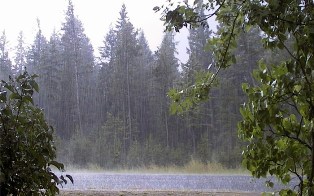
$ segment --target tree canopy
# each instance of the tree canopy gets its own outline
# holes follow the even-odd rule
[[[13,79],[12,77],[7,81],[0,81],[0,172],[0,195],[54,195],[60,191],[58,185],[68,182],[62,174],[59,178],[52,170],[54,168],[63,171],[64,165],[56,161],[56,149],[53,140],[53,129],[47,123],[41,109],[33,105],[33,93],[38,91],[39,87],[35,80],[36,75],[29,75],[26,71]],[[69,175],[65,176],[73,183],[73,178]]]
[[[207,46],[214,53],[214,65],[217,69],[214,73],[206,75],[192,85],[184,89],[173,90],[170,94],[178,111],[182,111],[207,99],[209,91],[212,87],[217,76],[224,69],[236,63],[236,55],[234,49],[237,45],[237,41],[242,32],[246,32],[253,27],[260,29],[261,41],[265,49],[271,51],[282,50],[288,55],[281,61],[274,59],[268,61],[260,59],[259,64],[260,68],[253,73],[255,80],[254,84],[243,84],[243,90],[248,95],[248,100],[241,109],[242,119],[238,126],[239,136],[248,144],[243,152],[243,163],[254,177],[265,177],[269,174],[277,177],[281,182],[288,184],[294,176],[297,180],[297,186],[292,189],[281,190],[280,195],[291,195],[296,194],[314,195],[314,84],[313,77],[314,59],[313,55],[314,49],[314,2],[307,0],[296,1],[292,0],[283,1],[261,0],[240,1],[226,0],[206,0],[201,6],[206,9],[205,15],[200,15],[197,10],[199,0],[195,0],[192,5],[185,1],[181,3],[172,1],[165,5],[153,9],[161,12],[167,29],[179,31],[183,27],[195,27],[205,25],[208,18],[213,17],[220,22],[220,27],[214,36],[208,39]],[[268,186],[272,186],[273,182],[267,181]]]

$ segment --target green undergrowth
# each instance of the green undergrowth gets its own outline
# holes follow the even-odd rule
[[[174,165],[170,166],[160,166],[152,165],[145,167],[122,168],[106,169],[94,164],[90,164],[85,167],[80,167],[73,165],[67,165],[66,170],[72,172],[104,172],[125,173],[150,173],[163,174],[161,173],[170,174],[235,174],[233,175],[240,174],[248,174],[245,169],[241,167],[230,169],[225,167],[218,163],[209,163],[205,164],[199,161],[195,160],[191,160],[190,162],[183,166],[178,166]]]

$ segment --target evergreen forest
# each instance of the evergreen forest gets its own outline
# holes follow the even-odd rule
[[[206,74],[206,69],[215,72],[217,68],[213,65],[215,60],[209,47],[205,51],[206,40],[214,35],[207,24],[189,30],[189,46],[187,50],[190,59],[185,63],[179,63],[178,59],[174,32],[165,32],[157,51],[151,51],[143,31],[133,25],[125,6],[121,7],[119,17],[104,37],[102,48],[93,48],[81,22],[76,15],[74,6],[70,0],[60,32],[55,32],[49,37],[45,37],[42,33],[39,20],[36,36],[31,45],[25,45],[22,30],[17,39],[18,43],[14,51],[9,50],[5,30],[0,37],[0,80],[7,80],[9,75],[14,76],[26,71],[38,75],[39,93],[34,95],[35,104],[43,110],[49,123],[53,126],[57,148],[58,160],[68,165],[87,167],[92,164],[106,169],[125,168],[137,168],[153,166],[182,166],[194,160],[204,163],[218,163],[228,168],[235,168],[241,165],[241,155],[244,145],[239,140],[237,134],[237,123],[242,119],[238,108],[245,102],[246,97],[241,88],[242,82],[253,84],[252,71],[257,68],[257,61],[262,58],[267,62],[279,61],[285,54],[264,51],[262,46],[260,29],[254,28],[241,34],[235,51],[237,63],[220,74],[215,84],[215,88],[210,91],[209,99],[192,110],[173,115],[170,111],[171,101],[167,94],[173,88],[189,86]],[[94,57],[94,50],[99,50],[100,57]],[[203,14],[204,10],[198,9],[199,15]]]

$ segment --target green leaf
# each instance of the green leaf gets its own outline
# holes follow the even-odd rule
[[[160,11],[160,7],[159,6],[155,6],[153,9],[153,11],[157,12]]]
[[[232,54],[231,59],[232,64],[236,64],[236,58],[234,54],[233,56]]]
[[[264,192],[263,191],[262,196],[272,196],[276,194],[274,193],[268,193]]]
[[[9,83],[5,83],[4,87],[10,91],[11,92],[15,91],[14,90],[14,87],[13,86],[8,84]]]
[[[293,191],[289,189],[283,189],[279,191],[279,195],[282,196],[296,196],[297,194]]]
[[[65,184],[67,184],[67,180],[65,179],[63,175],[61,175],[60,178]]]
[[[16,79],[17,81],[21,81],[20,80],[25,78],[25,73],[19,75],[18,76]]]
[[[73,177],[72,176],[67,174],[66,177],[70,180],[73,185],[74,182]]]
[[[35,74],[34,73],[31,77],[31,79],[34,79],[39,77],[39,75]]]
[[[288,184],[291,180],[291,176],[288,174],[286,174],[282,180],[283,184]]]
[[[302,87],[301,85],[295,85],[294,88],[294,92],[299,93],[301,91]]]
[[[53,160],[49,162],[49,164],[55,166],[57,169],[62,170],[64,169],[64,165],[63,164]]]
[[[33,90],[32,85],[36,88],[38,88],[26,71],[14,79],[10,77],[9,82],[4,84],[4,89],[8,89],[9,93],[1,89],[0,94],[0,117],[1,121],[0,126],[0,168],[12,168],[9,170],[0,170],[1,189],[3,185],[7,193],[13,193],[17,195],[32,195],[35,193],[42,193],[43,189],[47,195],[55,195],[59,190],[57,186],[60,181],[58,177],[52,172],[49,166],[52,165],[61,171],[65,168],[61,163],[54,161],[56,154],[56,149],[53,143],[53,134],[45,120],[44,114],[40,109],[33,105],[27,103],[32,103],[32,96]],[[14,152],[15,156],[11,157],[11,152]],[[10,131],[3,131],[4,128]],[[8,93],[8,99],[6,98]],[[6,178],[1,177],[6,176]]]
[[[9,97],[11,99],[21,99],[21,96],[19,94],[15,93],[11,93]]]
[[[249,88],[249,87],[248,83],[242,83],[242,88],[243,92],[247,92]]]
[[[286,141],[282,139],[281,139],[277,141],[276,146],[278,146],[279,149],[285,149],[286,147]]]
[[[36,81],[32,80],[31,79],[30,84],[35,91],[38,92],[39,92],[39,86]]]
[[[32,104],[33,104],[33,100],[32,97],[28,96],[24,96],[22,99],[22,101],[27,103],[28,102]]]
[[[7,98],[7,92],[5,91],[1,91],[0,94],[0,103],[2,103],[6,102]]]
[[[199,0],[194,0],[194,3],[192,4],[197,5],[199,2]]]
[[[266,186],[272,188],[274,187],[274,183],[269,180],[270,181],[266,181]]]

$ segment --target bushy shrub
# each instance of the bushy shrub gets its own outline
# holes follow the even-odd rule
[[[64,170],[64,165],[54,160],[56,157],[56,150],[53,141],[53,129],[47,123],[44,117],[42,110],[34,106],[32,97],[34,92],[39,88],[35,81],[36,75],[31,76],[26,71],[14,79],[10,77],[9,81],[1,81],[0,84],[0,196],[11,195],[54,195],[59,192],[58,184],[67,183],[67,181],[63,175],[59,177],[53,173],[51,166],[53,166],[59,170]],[[73,182],[72,176],[66,175],[66,178]]]

